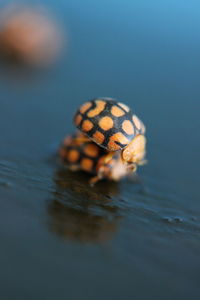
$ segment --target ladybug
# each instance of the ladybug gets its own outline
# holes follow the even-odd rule
[[[74,117],[74,122],[77,128],[89,138],[101,147],[109,152],[109,157],[112,157],[116,151],[121,151],[121,157],[123,162],[137,163],[143,159],[145,155],[146,138],[145,137],[145,127],[143,123],[131,110],[128,106],[123,103],[111,98],[97,98],[82,104]]]
[[[137,165],[133,163],[123,163],[120,153],[116,152],[109,161],[105,160],[108,154],[108,151],[94,143],[93,141],[80,132],[66,137],[65,137],[63,141],[59,150],[60,157],[66,164],[68,168],[72,171],[84,171],[94,176],[89,182],[93,184],[102,179],[107,179],[117,181],[121,178],[132,173],[132,172],[136,171]]]

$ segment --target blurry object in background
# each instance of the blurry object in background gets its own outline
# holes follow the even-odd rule
[[[39,66],[46,65],[55,61],[59,54],[62,46],[63,39],[61,30],[57,24],[45,13],[36,8],[17,6],[13,7],[10,7],[1,13],[0,18],[0,54],[8,59],[27,64]]]

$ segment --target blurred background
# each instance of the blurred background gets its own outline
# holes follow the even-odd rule
[[[197,0],[186,1],[174,0],[161,1],[125,0],[95,1],[87,0],[10,2],[5,0],[0,2],[0,212],[0,227],[1,247],[0,252],[1,278],[0,299],[117,299],[161,299],[199,299],[200,249],[199,163],[200,143],[199,135],[200,121],[199,115],[200,77],[200,4]],[[82,102],[100,96],[116,98],[128,104],[147,126],[147,154],[148,164],[140,169],[137,178],[124,180],[118,183],[102,182],[92,188],[87,185],[88,179],[86,175],[67,172],[58,161],[56,154],[60,142],[65,135],[74,131],[72,120],[73,114]]]

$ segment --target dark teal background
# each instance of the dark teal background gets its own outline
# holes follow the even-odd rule
[[[200,1],[160,1],[103,0],[99,1],[58,1],[36,1],[47,5],[51,14],[58,18],[68,36],[65,49],[58,63],[45,70],[27,70],[0,63],[0,211],[0,296],[1,300],[28,299],[193,299],[199,299],[200,257],[200,183],[199,168],[200,138],[199,134],[200,124]],[[91,189],[88,185],[86,175],[65,172],[54,154],[64,135],[73,131],[72,117],[80,103],[98,96],[114,97],[128,104],[146,124],[148,143],[148,165],[140,169],[135,180],[125,180],[117,184],[104,182]]]

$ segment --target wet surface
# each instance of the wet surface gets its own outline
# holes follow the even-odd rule
[[[58,63],[44,70],[33,70],[1,63],[0,80],[0,145],[0,228],[1,246],[0,251],[1,278],[0,299],[111,299],[162,299],[199,299],[200,255],[199,155],[200,151],[199,84],[200,67],[199,62],[200,38],[199,4],[195,1],[186,4],[179,1],[153,1],[149,3],[125,1],[94,3],[88,0],[84,4],[80,1],[56,1],[44,1],[64,25],[69,36],[68,45]],[[80,103],[98,96],[115,97],[127,103],[146,124],[148,143],[148,164],[140,169],[137,176],[118,183],[102,182],[92,188],[87,185],[88,177],[83,173],[71,173],[65,170],[55,155],[57,147],[65,135],[73,131],[72,117]]]

